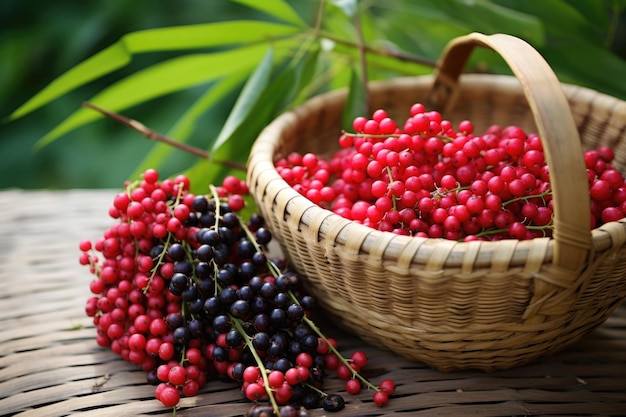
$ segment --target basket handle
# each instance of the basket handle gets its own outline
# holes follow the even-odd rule
[[[590,198],[583,154],[579,134],[568,102],[556,76],[545,60],[531,45],[519,38],[506,34],[484,35],[477,32],[454,39],[447,45],[435,71],[433,88],[429,97],[431,105],[445,112],[454,105],[458,89],[459,78],[474,47],[479,46],[493,50],[504,59],[520,83],[533,115],[542,143],[550,174],[554,204],[554,245],[553,264],[571,271],[576,271],[584,265],[590,255],[592,246],[590,223]]]

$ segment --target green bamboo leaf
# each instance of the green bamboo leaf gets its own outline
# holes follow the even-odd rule
[[[181,116],[170,130],[165,134],[169,137],[181,142],[187,142],[193,132],[196,129],[199,118],[242,83],[242,82],[249,72],[244,70],[230,75],[221,79],[209,87]],[[158,168],[162,166],[170,155],[177,150],[166,144],[162,143],[156,143],[135,169],[134,173],[129,178],[133,178],[137,177],[148,168]]]
[[[274,61],[274,52],[272,48],[269,48],[263,59],[249,78],[239,96],[220,133],[211,147],[211,151],[219,148],[232,134],[248,116],[251,110],[266,87],[269,81]]]
[[[130,62],[133,55],[146,52],[188,50],[202,48],[250,44],[290,36],[298,33],[301,29],[293,26],[261,21],[233,21],[145,30],[131,33],[124,36],[117,42],[75,66],[57,78],[37,94],[8,116],[9,121],[23,116],[67,93],[90,82],[125,66]]]
[[[220,78],[240,69],[253,69],[264,54],[266,45],[255,45],[209,54],[195,54],[172,59],[145,69],[122,79],[91,99],[92,103],[111,111],[119,111],[140,103],[171,93]],[[37,142],[36,146],[41,147],[61,136],[102,116],[95,112],[84,108],[75,112]],[[275,49],[285,53],[284,48],[292,44],[294,40],[286,40],[274,43]]]
[[[587,17],[580,12],[568,2],[560,0],[527,1],[507,0],[498,0],[498,2],[507,5],[511,10],[515,10],[528,15],[533,16],[541,22],[545,33],[552,37],[559,37],[568,41],[584,40],[588,41],[597,37],[597,34],[594,29],[590,27]],[[535,46],[543,46],[543,44],[536,43],[532,37],[523,37]],[[516,34],[509,31],[505,30],[506,33]]]
[[[306,26],[306,24],[298,14],[287,2],[280,0],[265,0],[261,1],[255,0],[231,0],[233,1],[247,6],[263,12],[280,20],[299,26]]]
[[[213,152],[213,160],[225,160],[245,164],[249,155],[249,151],[259,134],[268,124],[291,104],[286,102],[283,94],[276,94],[276,91],[290,92],[297,84],[297,78],[296,69],[288,67],[273,81],[267,87],[260,96],[245,120],[221,146]],[[215,162],[201,160],[192,166],[186,173],[192,181],[204,187],[208,184],[219,184],[226,175],[235,174],[239,176],[244,176],[242,172]]]
[[[459,20],[472,30],[487,33],[506,33],[520,37],[537,46],[545,44],[545,33],[544,26],[539,19],[531,15],[495,4],[487,0],[474,0],[470,2],[463,0],[451,0],[436,2],[437,6],[442,8],[452,20]]]
[[[352,131],[352,122],[356,116],[368,116],[368,110],[366,107],[366,92],[364,88],[362,78],[360,75],[360,71],[353,67],[351,70],[351,76],[347,100],[342,117],[342,125],[344,130]]]
[[[294,99],[294,104],[298,104],[309,98],[312,93],[311,89],[318,71],[317,70],[320,53],[319,43],[315,43],[307,52],[306,54],[299,64],[299,71],[298,86],[296,90],[297,95]]]
[[[268,84],[267,86],[258,97],[244,121],[238,125],[237,129],[233,131],[231,137],[223,142],[222,146],[214,150],[215,155],[220,159],[228,159],[240,162],[246,162],[248,156],[248,152],[256,138],[263,128],[267,125],[279,114],[291,105],[290,97],[294,96],[293,90],[297,85],[298,78],[296,69],[288,67],[281,71],[279,76]],[[283,94],[276,94],[277,90]]]
[[[563,45],[544,48],[542,53],[562,82],[571,83],[584,86],[621,99],[626,101],[626,85],[622,83],[615,83],[614,80],[621,79],[626,72],[626,62],[603,48],[587,44],[582,43],[574,45]],[[585,56],[585,62],[600,63],[602,65],[572,65],[572,56]]]

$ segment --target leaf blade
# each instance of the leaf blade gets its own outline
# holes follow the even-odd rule
[[[232,134],[246,118],[267,85],[270,77],[274,59],[274,49],[270,47],[265,55],[246,83],[224,125],[215,141],[211,147],[212,151],[219,148]]]
[[[287,2],[280,0],[265,0],[261,1],[255,0],[231,0],[233,1],[247,6],[260,11],[283,21],[299,26],[306,26],[306,24],[298,14]]]
[[[109,74],[127,65],[135,54],[160,51],[172,51],[255,43],[265,41],[269,39],[295,35],[301,30],[295,27],[276,23],[257,21],[233,21],[227,22],[154,29],[132,32],[124,36],[117,42],[78,64],[59,76],[38,93],[7,116],[7,120],[15,120],[49,103],[59,97],[105,75]]]
[[[225,76],[234,71],[245,68],[252,69],[265,53],[265,45],[254,45],[216,53],[189,55],[168,60],[122,79],[91,99],[91,102],[111,111],[119,111],[140,103],[177,91],[207,82]],[[103,116],[87,109],[80,109],[71,115],[49,132],[37,142],[36,147],[45,146],[60,136]],[[274,44],[278,51],[286,47],[292,42],[285,41]],[[206,73],[199,73],[198,69],[207,69]]]

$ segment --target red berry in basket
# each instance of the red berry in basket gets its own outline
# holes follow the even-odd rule
[[[603,161],[608,163],[612,162],[615,156],[614,152],[611,148],[606,146],[602,146],[597,149],[598,154],[600,158],[602,158]]]
[[[609,223],[607,222],[617,221],[623,218],[624,214],[620,208],[616,207],[607,207],[602,211],[601,215],[601,219],[603,223]]]
[[[590,191],[591,198],[602,201],[611,198],[612,194],[610,183],[607,180],[597,179],[591,184]]]

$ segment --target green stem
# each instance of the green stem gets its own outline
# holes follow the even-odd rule
[[[480,232],[475,235],[477,237],[482,237],[500,233],[508,232],[509,228],[489,228],[491,229],[486,229]],[[530,225],[524,226],[529,230],[539,230],[544,232],[553,228],[551,224],[541,226],[534,226]]]
[[[389,57],[406,62],[411,62],[435,68],[438,63],[434,60],[433,60],[393,50],[386,48],[364,45],[364,50],[369,53],[382,56]],[[357,44],[353,42],[336,36],[330,33],[320,31],[319,36],[332,41],[336,43],[355,48],[359,48]]]
[[[355,133],[342,130],[342,134],[346,136],[376,139],[398,138],[404,134],[375,134]],[[446,143],[451,142],[455,139],[444,135],[434,135],[420,134],[418,135],[425,139],[433,137],[437,138],[441,140]]]
[[[277,416],[279,413],[279,408],[270,386],[268,378],[268,372],[264,365],[262,360],[259,355],[252,343],[252,339],[250,337],[245,331],[243,327],[238,319],[234,317],[229,315],[232,323],[237,330],[244,338],[246,345],[252,354],[260,370],[268,396],[273,409]]]
[[[211,196],[213,199],[215,206],[215,225],[214,227],[217,232],[219,228],[219,221],[221,214],[220,205],[221,201],[219,195],[219,194],[215,185],[211,184],[209,188],[211,192]]]
[[[547,196],[552,194],[552,190],[549,190],[542,193],[538,194],[517,197],[506,201],[502,203],[502,206],[505,207],[510,204],[519,201],[527,201],[534,198],[540,198],[542,199]]]
[[[313,321],[304,315],[303,320],[307,325],[309,325],[314,332],[327,343],[331,352],[336,355],[341,362],[343,364],[349,368],[352,374],[352,377],[358,379],[365,385],[369,388],[379,391],[380,389],[363,376],[351,366],[350,362],[339,352]],[[290,295],[295,299],[295,298],[290,291]]]

